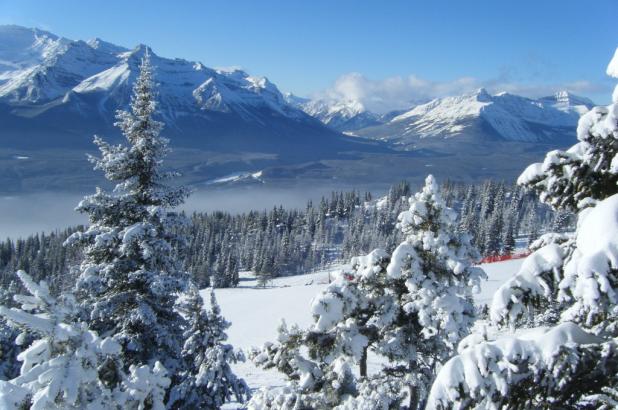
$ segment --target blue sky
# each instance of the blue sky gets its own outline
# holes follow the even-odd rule
[[[598,0],[591,2],[563,0],[473,1],[350,1],[346,0],[280,1],[118,1],[114,0],[98,1],[56,0],[47,2],[27,0],[0,0],[0,22],[40,27],[72,39],[100,38],[129,47],[142,43],[150,45],[158,55],[196,60],[213,67],[240,66],[255,75],[265,75],[283,90],[306,96],[313,95],[360,99],[379,110],[381,101],[392,100],[401,105],[412,100],[457,93],[484,86],[495,92],[505,90],[531,96],[538,96],[564,87],[602,103],[608,102],[613,82],[604,76],[605,67],[618,44],[618,0]]]

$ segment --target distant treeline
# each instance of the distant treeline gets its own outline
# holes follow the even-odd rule
[[[195,213],[189,217],[191,223],[185,227],[190,243],[185,259],[185,267],[194,277],[199,286],[231,287],[238,285],[238,271],[253,270],[264,282],[276,276],[301,274],[332,262],[367,253],[376,248],[383,248],[389,252],[402,241],[401,232],[395,227],[399,213],[408,207],[406,198],[414,193],[407,181],[392,186],[386,196],[374,199],[370,192],[332,192],[330,197],[323,197],[318,203],[308,202],[304,209],[287,209],[281,206],[268,211],[255,211],[239,214],[225,212]],[[484,256],[512,253],[517,236],[532,240],[545,230],[562,231],[572,228],[573,216],[565,213],[557,214],[538,202],[535,196],[514,185],[491,181],[478,185],[447,182],[442,185],[442,193],[448,205],[457,211],[459,229],[470,234],[472,241]],[[46,279],[55,292],[73,287],[75,277],[70,268],[80,262],[80,255],[76,250],[63,246],[64,239],[81,227],[74,227],[59,232],[36,234],[24,239],[0,241],[0,284],[6,287],[14,286],[15,270],[22,269],[30,273],[36,281]]]

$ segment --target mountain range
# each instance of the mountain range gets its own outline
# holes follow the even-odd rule
[[[460,136],[488,141],[514,141],[534,143],[542,142],[560,144],[575,138],[575,129],[580,115],[595,106],[590,100],[576,96],[566,91],[559,92],[552,96],[539,99],[531,99],[507,93],[491,95],[483,88],[467,94],[435,99],[427,103],[416,106],[384,123],[359,130],[356,135],[383,139],[403,149],[413,149],[420,140],[430,139],[455,140]]]
[[[155,70],[158,87],[158,107],[161,118],[166,124],[166,133],[172,137],[176,146],[212,150],[220,152],[255,151],[288,155],[296,148],[305,155],[317,151],[322,155],[341,150],[353,150],[359,145],[335,132],[301,110],[287,103],[275,85],[263,77],[254,77],[241,70],[224,71],[209,68],[198,62],[160,57],[144,44],[129,50],[97,39],[86,42],[69,40],[44,31],[16,26],[1,26],[0,31],[0,115],[3,124],[2,145],[20,148],[62,147],[89,146],[93,132],[114,137],[119,133],[113,126],[116,109],[126,109],[130,101],[130,91],[142,57],[148,52]]]
[[[386,184],[401,178],[420,178],[433,166],[437,175],[457,175],[462,178],[514,177],[516,166],[523,166],[548,149],[570,145],[575,137],[575,126],[580,115],[594,105],[591,101],[564,91],[539,100],[503,93],[492,95],[483,89],[463,95],[439,98],[398,111],[384,114],[371,113],[360,102],[328,99],[311,100],[280,92],[277,86],[264,77],[252,76],[241,70],[211,69],[199,62],[161,57],[144,44],[129,49],[97,39],[86,41],[66,39],[42,30],[10,25],[0,28],[0,192],[89,186],[94,178],[83,152],[92,150],[92,136],[96,133],[116,142],[121,136],[113,125],[116,110],[129,107],[131,87],[145,52],[150,55],[158,85],[158,112],[175,152],[169,163],[184,173],[188,183],[212,186],[214,181],[237,181],[236,175],[261,175],[247,180],[262,183],[311,181],[347,184]],[[490,155],[484,167],[472,167],[478,160],[478,155]],[[507,165],[499,159],[517,154]]]
[[[482,88],[473,92],[458,96],[438,98],[411,106],[406,110],[394,111],[379,115],[368,110],[360,102],[351,100],[335,100],[325,99],[309,100],[286,94],[286,100],[335,130],[354,135],[361,135],[371,138],[387,138],[398,144],[418,138],[437,137],[450,137],[468,133],[467,128],[475,121],[485,122],[494,137],[507,140],[532,141],[559,139],[564,136],[563,128],[571,128],[577,124],[579,116],[595,106],[591,100],[573,94],[567,91],[558,91],[554,95],[536,99],[532,99],[507,93],[492,95]]]

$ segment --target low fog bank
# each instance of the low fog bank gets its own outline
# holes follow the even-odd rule
[[[73,210],[84,195],[73,193],[45,193],[33,193],[11,196],[0,196],[0,240],[25,237],[38,232],[49,232],[75,225],[87,223],[87,218]],[[232,213],[241,213],[253,210],[270,210],[275,206],[282,205],[287,208],[304,208],[308,200],[319,201],[322,196],[330,195],[333,190],[349,190],[353,188],[344,188],[332,186],[280,188],[258,186],[256,187],[240,187],[235,189],[201,190],[193,192],[181,209],[187,213],[198,212],[224,211]]]
[[[85,223],[88,219],[74,211],[81,198],[79,194],[34,193],[14,196],[0,196],[0,239],[24,237],[39,232],[49,232],[71,226]]]
[[[316,186],[281,188],[258,186],[253,186],[233,189],[207,190],[194,191],[182,208],[187,214],[195,211],[200,212],[224,211],[236,214],[256,210],[269,210],[276,206],[282,205],[287,208],[293,208],[304,209],[310,199],[317,203],[322,196],[329,196],[333,190],[349,191],[354,188],[344,188],[332,186]]]

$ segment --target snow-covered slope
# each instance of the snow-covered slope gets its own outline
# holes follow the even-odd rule
[[[17,26],[0,26],[0,101],[12,104],[28,104],[45,103],[62,96],[86,78],[110,67],[117,61],[116,50],[96,44],[98,48],[83,41],[72,41],[38,29],[28,29]]]
[[[228,332],[231,342],[242,348],[249,348],[253,346],[260,346],[265,342],[275,339],[279,322],[282,318],[290,324],[297,323],[302,326],[308,326],[312,319],[310,308],[313,297],[326,288],[331,278],[344,268],[350,269],[348,265],[336,265],[329,268],[308,274],[277,278],[271,281],[266,288],[259,287],[256,278],[249,272],[243,272],[238,288],[216,289],[216,295],[226,319],[232,321],[232,326]],[[518,272],[523,262],[523,258],[507,261],[481,265],[488,275],[488,281],[481,281],[481,288],[479,293],[474,296],[477,305],[489,304],[497,288]]]
[[[246,349],[262,346],[264,342],[276,340],[278,326],[283,318],[288,324],[297,324],[302,327],[308,327],[312,322],[310,307],[313,299],[318,293],[326,288],[330,278],[344,266],[334,266],[328,269],[305,275],[278,278],[272,281],[266,289],[258,287],[255,278],[244,273],[239,287],[230,289],[216,289],[216,296],[225,318],[233,324],[228,331],[229,341],[237,348]],[[518,271],[523,259],[504,262],[482,265],[488,276],[488,280],[481,283],[481,292],[475,296],[475,304],[480,305],[488,303],[496,289]],[[256,368],[251,361],[234,365],[236,373],[247,381],[251,388],[283,386],[285,382],[281,375],[273,370],[264,370]],[[370,354],[369,361],[369,371],[373,371],[380,366],[380,358]],[[239,408],[238,405],[230,404],[225,407],[231,409]]]
[[[352,100],[337,100],[325,99],[311,100],[298,97],[288,93],[285,99],[290,103],[301,109],[306,113],[311,116],[318,119],[325,124],[338,131],[346,132],[381,124],[380,116],[367,110],[362,103]]]
[[[134,49],[117,55],[118,60],[114,65],[87,78],[68,91],[67,99],[74,93],[83,96],[91,94],[104,94],[106,98],[114,99],[119,103],[123,103],[140,61],[146,51],[150,53],[159,85],[159,100],[162,112],[167,122],[173,122],[176,118],[193,113],[206,112],[235,113],[245,120],[264,124],[263,110],[286,118],[302,120],[307,118],[301,111],[287,104],[275,85],[265,78],[252,77],[240,70],[230,71],[213,70],[199,63],[178,59],[171,60],[157,56],[148,47],[141,45]]]
[[[549,106],[564,112],[571,114],[575,114],[579,116],[583,115],[596,105],[588,98],[575,95],[568,91],[564,90],[555,93],[554,95],[541,98],[538,101],[547,106]]]
[[[589,100],[566,92],[560,92],[553,96],[535,100],[507,93],[491,95],[483,88],[474,92],[462,95],[435,99],[425,104],[421,104],[406,112],[395,117],[385,124],[361,130],[360,135],[371,137],[385,139],[407,148],[422,139],[431,138],[446,138],[466,136],[474,139],[531,142],[549,142],[574,138],[575,129],[579,116],[593,105]]]

